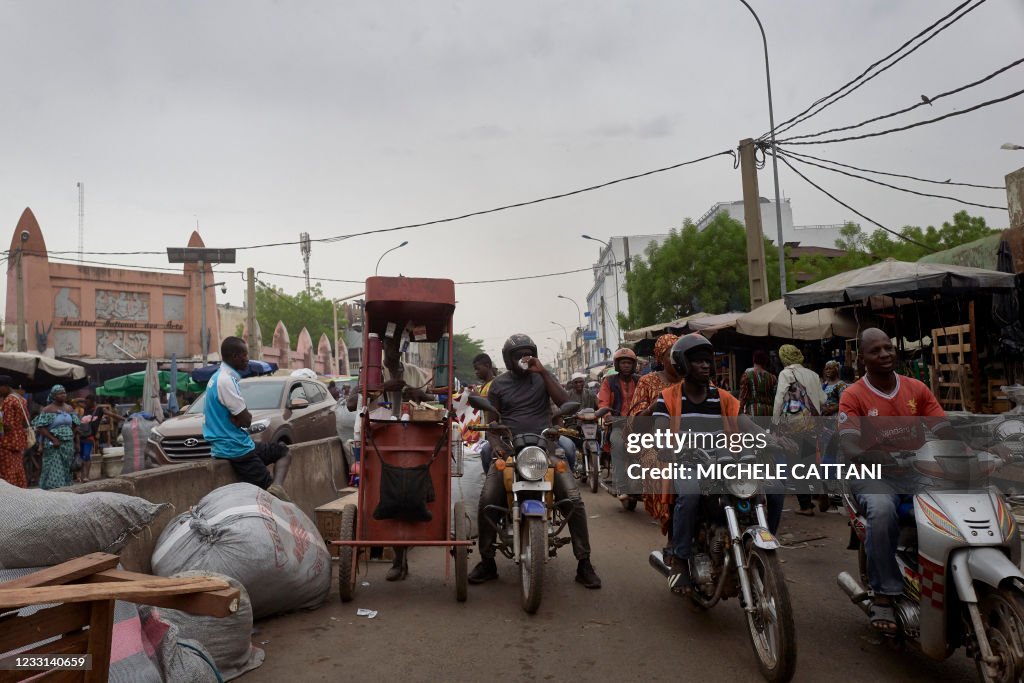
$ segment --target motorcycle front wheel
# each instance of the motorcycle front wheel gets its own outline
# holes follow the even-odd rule
[[[746,613],[749,632],[761,673],[770,683],[778,683],[791,680],[796,662],[796,643],[792,609],[788,590],[778,557],[774,552],[749,545],[748,558],[750,568],[748,574],[755,611]]]
[[[993,654],[1001,660],[996,677],[989,675],[987,668],[980,660],[977,665],[981,680],[987,683],[1006,683],[1019,681],[1024,673],[1024,594],[1013,588],[992,591],[980,601],[979,608]]]
[[[546,520],[541,517],[528,517],[522,527],[520,567],[521,583],[521,595],[522,607],[527,613],[532,614],[538,610],[541,601],[543,584],[543,574],[547,540],[546,535]]]

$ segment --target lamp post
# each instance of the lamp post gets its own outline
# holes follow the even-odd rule
[[[228,263],[235,263],[236,249],[223,249],[200,247],[167,247],[168,259],[170,263],[194,263],[201,277],[200,284],[201,321],[200,334],[201,351],[203,364],[207,364],[208,352],[208,332],[206,324],[206,296],[205,292],[208,287],[206,283],[205,269],[208,264],[215,263],[223,264]]]
[[[621,345],[621,332],[619,318],[621,316],[620,301],[620,289],[617,258],[609,242],[596,238],[586,234],[581,235],[581,237],[588,240],[597,241],[607,247],[612,258],[612,267],[615,275],[616,313],[615,325],[616,333],[616,346]],[[607,339],[605,343],[607,347]]]
[[[766,37],[761,21],[747,0],[739,0],[750,12],[754,16],[762,37],[764,51],[770,127],[770,141],[772,152],[772,160],[774,183],[778,248],[779,256],[780,290],[781,296],[786,293],[785,245],[783,235],[781,216],[781,205],[776,151],[775,130],[769,61]]]
[[[383,252],[377,262],[375,269],[375,276],[378,274],[379,266],[382,259],[389,253],[405,246],[408,244],[408,241],[403,241],[403,242],[394,247]]]
[[[476,325],[472,325],[456,333],[459,334],[463,334],[471,330],[476,328]]]
[[[571,298],[560,294],[556,296],[558,298],[567,300],[574,304],[577,310],[578,316],[578,329],[582,329],[582,315],[581,310],[577,302]],[[584,339],[583,348],[583,355],[586,356],[586,342]],[[567,344],[568,347],[568,341]]]

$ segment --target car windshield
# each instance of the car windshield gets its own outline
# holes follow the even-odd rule
[[[248,410],[265,410],[278,408],[280,404],[283,382],[248,382],[241,380],[240,385],[242,395]],[[206,395],[204,392],[188,409],[187,413],[202,413],[205,408],[205,399]]]

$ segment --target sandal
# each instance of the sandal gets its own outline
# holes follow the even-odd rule
[[[799,509],[793,512],[798,515],[807,516],[814,516],[814,512],[813,508],[807,508],[803,509]]]
[[[869,617],[872,628],[878,632],[885,635],[896,635],[898,629],[898,625],[896,621],[894,608],[891,603],[883,603],[873,602],[869,610]]]

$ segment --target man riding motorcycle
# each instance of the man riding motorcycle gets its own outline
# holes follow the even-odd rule
[[[694,333],[679,338],[672,347],[671,362],[682,381],[666,389],[649,410],[656,420],[656,429],[668,428],[663,420],[679,417],[687,419],[694,432],[710,433],[744,431],[759,433],[764,431],[739,412],[739,401],[727,392],[721,391],[710,382],[714,356],[712,343],[702,335]],[[671,555],[667,564],[673,569],[668,579],[669,587],[675,592],[688,593],[692,588],[689,566],[700,501],[700,482],[696,479],[676,478],[674,482],[677,497],[674,509],[670,539]],[[780,524],[784,497],[777,487],[772,487],[773,492],[766,495],[768,525],[771,532],[776,533]]]
[[[572,374],[568,389],[568,396],[570,401],[574,401],[580,403],[580,409],[597,409],[597,397],[586,387],[586,375],[580,372]]]
[[[616,373],[604,379],[598,394],[598,408],[610,408],[612,418],[609,434],[614,489],[621,497],[642,492],[636,482],[627,478],[628,456],[623,432],[626,420],[621,417],[632,403],[633,394],[636,388],[638,380],[634,373],[636,369],[636,354],[628,348],[621,348],[613,354],[613,366]]]
[[[504,344],[502,353],[507,371],[493,380],[487,398],[500,415],[502,423],[511,429],[513,435],[529,433],[540,434],[552,424],[550,407],[551,401],[560,406],[568,401],[567,393],[537,358],[537,346],[526,334],[513,334]],[[601,582],[590,561],[590,545],[586,512],[577,483],[571,470],[554,474],[554,500],[571,500],[572,509],[564,512],[567,518],[574,554],[578,562],[576,581],[588,588],[601,588]],[[506,495],[503,474],[491,463],[481,493],[478,522],[480,561],[468,576],[470,583],[478,584],[498,578],[495,556],[496,529],[497,515],[488,516],[487,505],[505,506]],[[496,454],[501,452],[501,445],[493,437],[491,443]]]
[[[960,440],[931,391],[921,381],[895,373],[896,352],[890,337],[880,329],[870,328],[862,331],[858,340],[858,357],[866,368],[866,375],[845,389],[840,399],[838,418],[842,452],[850,460],[864,464],[894,465],[892,453],[918,450],[926,441],[922,427],[926,426],[942,440]],[[922,477],[909,468],[886,473],[884,480],[855,482],[851,487],[867,520],[865,553],[869,583],[874,595],[870,616],[871,624],[879,632],[893,634],[898,628],[893,609],[893,600],[903,593],[904,584],[896,558],[899,535],[898,506],[921,487]]]

